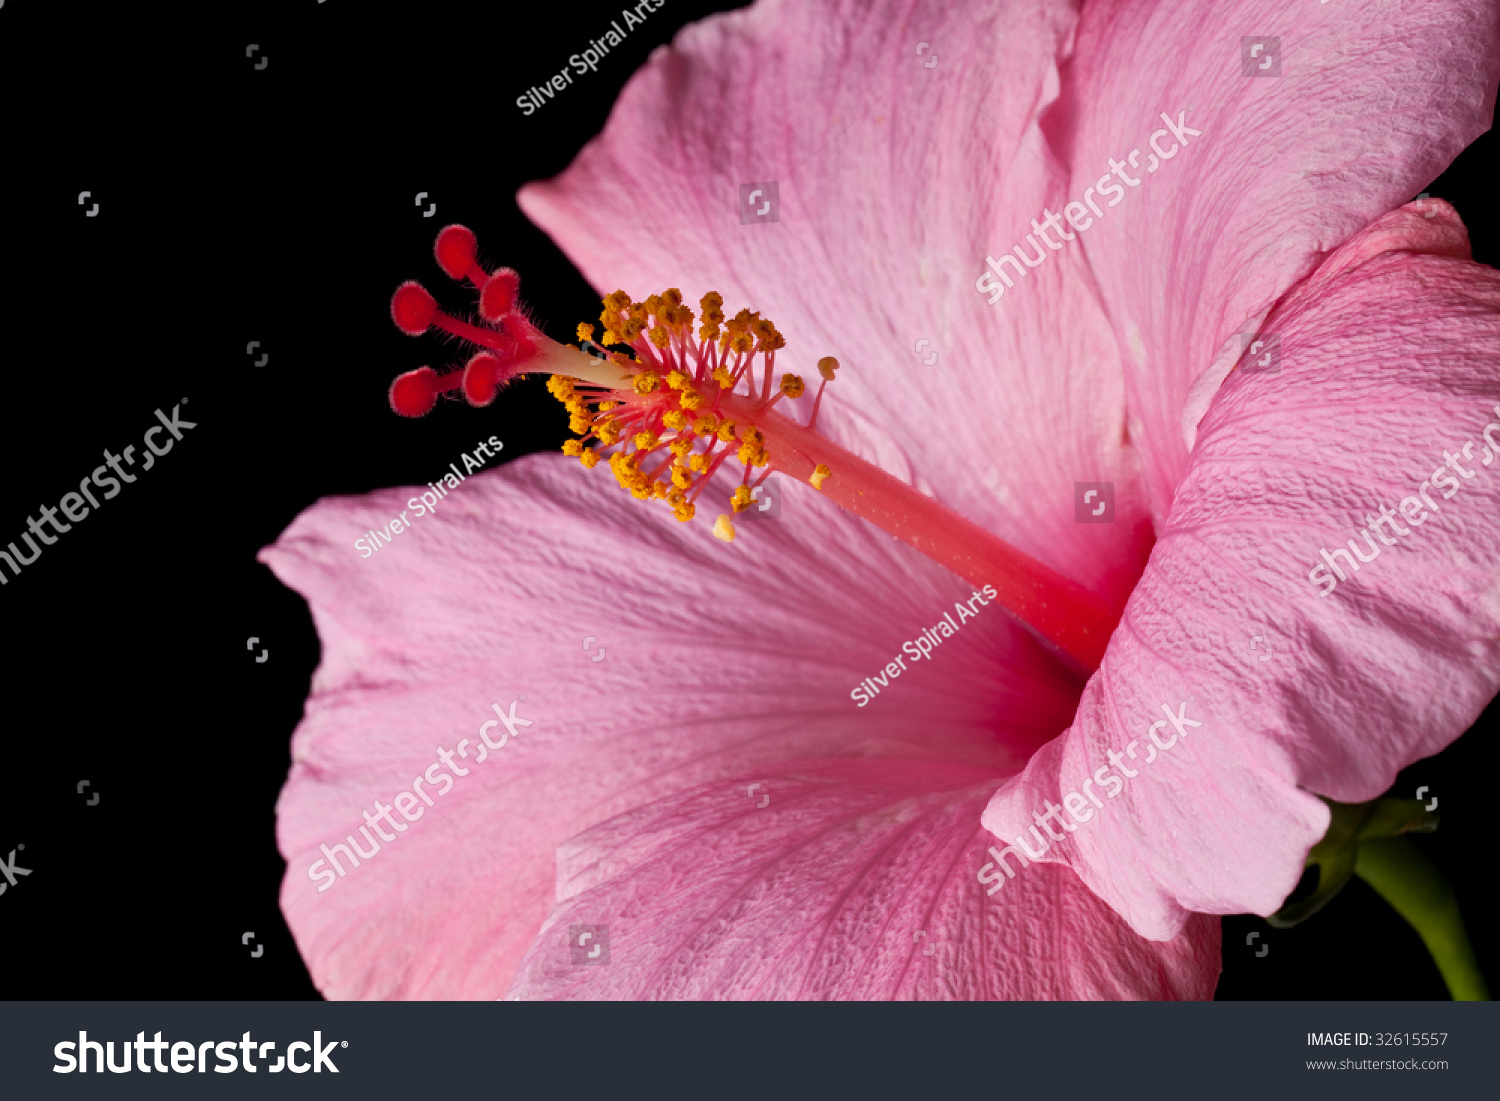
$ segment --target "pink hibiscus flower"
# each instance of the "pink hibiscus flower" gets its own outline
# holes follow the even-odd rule
[[[645,468],[585,471],[566,456],[531,456],[461,485],[319,502],[262,557],[309,601],[325,649],[279,808],[284,910],[318,987],[331,997],[1211,997],[1219,968],[1217,914],[1276,910],[1329,822],[1320,796],[1362,802],[1464,731],[1500,686],[1495,450],[1500,409],[1500,277],[1470,261],[1464,229],[1445,203],[1400,206],[1488,125],[1498,72],[1494,5],[1446,0],[1429,4],[1087,3],[760,5],[687,28],[629,83],[603,133],[559,180],[525,189],[520,201],[599,289],[714,291],[776,322],[755,344],[809,377],[824,354],[843,363],[808,434],[795,383],[770,413],[771,363],[734,400],[674,299],[652,300],[665,345],[637,332],[631,379],[554,345],[511,314],[464,388],[478,404],[505,372],[542,369],[619,386],[613,420],[635,432],[669,388],[741,416],[736,457],[821,486],[790,486],[781,522],[747,523],[727,545],[687,505],[689,491],[728,506],[728,468],[686,468],[670,508],[629,499]],[[360,561],[349,540],[407,510],[410,545]],[[488,317],[506,316],[515,286],[493,282]],[[397,320],[424,329],[426,301],[408,294]],[[573,408],[588,432],[612,418]],[[657,385],[634,385],[660,355]],[[1112,523],[1079,523],[1105,503]]]

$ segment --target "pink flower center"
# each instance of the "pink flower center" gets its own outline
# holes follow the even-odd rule
[[[617,482],[638,499],[663,499],[681,522],[694,518],[697,500],[731,456],[744,467],[741,480],[728,501],[733,513],[750,508],[755,490],[774,470],[808,484],[844,508],[868,520],[977,585],[991,585],[1011,613],[1081,672],[1096,670],[1121,612],[1072,581],[898,479],[834,444],[815,430],[822,393],[840,365],[830,356],[817,362],[821,380],[805,425],[776,405],[803,399],[807,389],[799,375],[774,375],[775,357],[786,342],[770,321],[745,309],[726,321],[718,293],[703,295],[697,319],[675,287],[638,303],[619,290],[603,299],[601,342],[594,343],[594,325],[579,324],[580,349],[557,344],[524,318],[517,297],[519,277],[508,268],[487,275],[477,263],[474,234],[462,226],[448,226],[439,235],[434,249],[440,266],[455,280],[468,280],[479,290],[479,316],[488,328],[442,314],[432,296],[413,281],[400,286],[392,299],[392,316],[401,331],[417,336],[433,326],[482,349],[463,368],[439,375],[426,366],[399,376],[389,389],[392,408],[404,417],[425,415],[443,393],[458,389],[473,406],[488,405],[501,385],[522,373],[550,372],[549,389],[568,409],[576,436],[562,447],[592,470],[605,448]],[[728,542],[737,534],[729,514],[720,514],[713,533]]]

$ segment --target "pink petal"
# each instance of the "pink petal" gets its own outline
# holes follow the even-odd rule
[[[317,985],[331,997],[498,997],[554,900],[555,849],[570,836],[638,804],[797,756],[894,755],[982,766],[997,783],[1067,724],[1079,686],[997,609],[985,613],[865,708],[855,706],[849,691],[971,590],[921,556],[832,506],[808,487],[788,485],[780,520],[743,521],[733,546],[715,540],[706,521],[678,524],[663,507],[630,499],[603,470],[588,471],[561,456],[534,456],[470,479],[383,550],[363,560],[352,541],[406,509],[407,489],[325,501],[304,513],[262,557],[286,583],[308,597],[324,649],[278,811],[280,847],[290,864],[281,903]],[[386,804],[463,737],[477,754],[479,724],[524,694],[515,712],[535,724],[456,783],[387,847],[331,884],[309,873],[324,844],[344,843],[379,799]]]
[[[1419,192],[1492,123],[1500,64],[1500,10],[1488,0],[1429,0],[1417,6],[1397,0],[1326,4],[1228,0],[1180,5],[1102,0],[1084,5],[1064,96],[1047,130],[1071,154],[1070,198],[1078,198],[1117,159],[1140,149],[1139,184],[1080,237],[1124,355],[1132,439],[1140,444],[1152,511],[1159,529],[1186,470],[1193,428],[1242,350],[1241,334],[1252,333],[1277,299],[1359,230]],[[1243,37],[1277,37],[1280,77],[1243,76]],[[1159,115],[1203,132],[1180,147]],[[1149,175],[1150,139],[1158,132],[1161,149],[1178,151]]]
[[[1033,217],[1067,199],[1067,173],[1035,120],[1057,97],[1076,17],[1070,4],[1028,1],[943,4],[914,13],[908,3],[843,4],[764,3],[684,28],[670,49],[659,50],[623,91],[605,130],[558,179],[523,189],[518,200],[603,293],[622,287],[637,297],[674,285],[693,303],[708,289],[722,292],[729,311],[745,306],[770,316],[789,341],[777,366],[810,375],[817,358],[831,353],[845,366],[825,397],[823,423],[835,439],[934,495],[1033,556],[1122,604],[1143,565],[1151,538],[1137,470],[1125,444],[1121,360],[1080,250],[1067,250],[1041,266],[997,308],[989,308],[973,287],[987,253],[1023,239]],[[1115,483],[1116,523],[1078,525],[1073,517],[1076,481]],[[767,180],[779,185],[779,222],[740,224],[740,185]]]
[[[1161,944],[1142,939],[1065,869],[1049,867],[989,898],[975,880],[990,841],[976,821],[995,780],[971,769],[908,760],[791,761],[669,796],[596,826],[568,843],[560,855],[558,905],[524,962],[510,998],[850,999],[929,999],[1210,998],[1219,972],[1219,923],[1199,914],[1175,940]],[[589,964],[588,952],[607,937],[608,963]]]
[[[1463,259],[1462,227],[1449,206],[1436,202],[1395,211],[1338,252],[1266,322],[1282,343],[1280,372],[1231,374],[1208,411],[1171,515],[1100,670],[1086,688],[1075,724],[994,796],[983,823],[1001,838],[1016,838],[1067,791],[1077,791],[1133,739],[1147,755],[1148,726],[1169,710],[1202,723],[1150,765],[1124,764],[1140,773],[1045,857],[1067,863],[1145,937],[1174,937],[1193,912],[1270,914],[1296,885],[1305,853],[1325,831],[1329,814],[1313,793],[1348,803],[1371,799],[1388,789],[1399,769],[1448,745],[1467,728],[1500,687],[1500,477],[1484,432],[1500,432],[1500,274]],[[1450,500],[1429,488],[1439,509],[1418,526],[1396,518],[1407,533],[1324,598],[1309,577],[1324,549],[1339,548],[1366,524],[1364,516],[1419,492],[1449,451],[1474,474]],[[1157,734],[1166,743],[1177,735],[1166,725]]]

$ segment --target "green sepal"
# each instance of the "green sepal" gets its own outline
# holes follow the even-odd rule
[[[1358,804],[1341,804],[1325,798],[1331,812],[1330,825],[1324,838],[1309,852],[1305,866],[1318,868],[1318,887],[1308,897],[1284,906],[1266,920],[1275,928],[1288,928],[1308,919],[1329,903],[1355,874],[1360,842],[1396,837],[1410,832],[1432,832],[1438,827],[1439,814],[1427,810],[1420,800],[1383,797],[1369,802]]]
[[[1324,799],[1332,813],[1326,836],[1310,851],[1305,865],[1318,867],[1318,886],[1309,897],[1283,907],[1266,920],[1275,927],[1286,928],[1306,920],[1325,906],[1355,874],[1359,876],[1412,926],[1426,945],[1454,1000],[1488,1000],[1488,989],[1467,935],[1455,893],[1441,873],[1404,834],[1435,831],[1440,818],[1420,801],[1385,797],[1363,804],[1347,805]]]

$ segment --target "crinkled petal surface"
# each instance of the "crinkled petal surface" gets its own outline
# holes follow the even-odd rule
[[[278,806],[280,846],[290,865],[281,904],[317,985],[330,997],[500,997],[520,958],[555,902],[556,848],[583,830],[636,806],[795,758],[886,756],[961,765],[990,777],[989,792],[1069,723],[1079,686],[998,609],[987,610],[863,709],[848,694],[972,590],[926,559],[799,486],[789,487],[780,520],[744,521],[732,546],[713,539],[707,523],[679,524],[663,509],[622,495],[604,470],[590,472],[562,456],[532,456],[470,479],[376,554],[362,559],[352,541],[401,512],[408,490],[322,501],[302,515],[261,558],[310,604],[324,649],[306,713],[293,741],[293,769]],[[356,829],[405,790],[435,802],[360,866],[312,872],[325,844],[372,846]],[[533,723],[480,764],[480,725],[517,700],[516,715]],[[977,989],[984,979],[952,980]]]
[[[764,2],[687,27],[629,82],[603,132],[559,179],[523,188],[519,201],[603,292],[620,285],[638,296],[671,283],[765,311],[807,360],[834,353],[848,366],[824,406],[833,435],[1102,595],[1124,602],[1150,543],[1147,516],[1164,523],[1198,418],[1268,308],[1344,240],[1426,184],[1490,123],[1500,59],[1495,6],[1486,0],[1293,6],[1256,0],[1065,3]],[[989,255],[1042,255],[1032,222],[1086,197],[1105,212],[991,307],[973,286]],[[1074,481],[1115,482],[1116,523],[1074,523]],[[1246,78],[1242,38],[1278,38],[1280,78]],[[776,184],[776,222],[741,222],[749,188]],[[1115,159],[1136,186],[1113,185],[1122,197],[1086,196]],[[1179,147],[1160,114],[1203,132]]]
[[[1209,713],[1219,740],[1193,735],[1047,858],[1066,860],[1145,935],[1173,936],[1190,910],[1271,912],[1291,889],[1327,815],[1310,791],[1341,798],[1377,795],[1403,765],[1452,741],[1494,692],[1487,488],[1467,486],[1468,517],[1447,513],[1371,567],[1383,580],[1358,579],[1322,600],[1306,578],[1320,548],[1355,534],[1365,509],[1415,491],[1435,448],[1475,438],[1494,368],[1489,274],[1447,252],[1448,212],[1407,231],[1387,222],[1334,259],[1332,254],[1428,182],[1490,123],[1499,61],[1495,5],[1477,0],[1283,6],[1263,0],[1139,4],[1105,1],[1087,4],[853,5],[817,7],[769,2],[688,28],[629,84],[603,133],[559,179],[523,190],[520,201],[600,288],[713,285],[774,317],[792,346],[846,361],[829,413],[837,437],[1108,598],[1133,589],[1129,614],[1070,731],[997,795],[985,820],[1007,838],[1147,730],[1167,703]],[[973,286],[989,254],[1037,249],[1032,220],[1063,210],[1115,172],[1120,198],[989,307]],[[1279,318],[1280,375],[1229,375],[1277,301],[1302,287]],[[1115,525],[1074,524],[1074,481],[1115,481],[1120,504]],[[741,223],[742,183],[778,183],[779,222]],[[1246,75],[1253,43],[1275,52],[1278,78]],[[1269,663],[1248,647],[1253,636],[1283,640]],[[1152,527],[1163,540],[1141,576]],[[904,349],[940,355],[915,368]]]
[[[569,842],[559,855],[559,903],[524,962],[511,998],[989,999],[1210,998],[1218,976],[1219,922],[1197,914],[1179,938],[1164,944],[1142,939],[1068,870],[1048,865],[989,898],[974,879],[991,840],[977,819],[995,781],[975,770],[927,762],[845,759],[785,763],[674,794],[605,822]],[[601,925],[607,929],[608,964],[589,966],[589,945]]]
[[[890,0],[817,4],[769,0],[683,28],[671,48],[658,50],[624,90],[604,130],[556,180],[524,187],[518,201],[603,293],[621,287],[637,297],[675,285],[691,300],[717,289],[730,312],[743,306],[769,315],[788,339],[777,366],[808,374],[819,357],[833,354],[844,365],[825,396],[820,424],[833,438],[937,497],[1014,545],[1122,606],[1150,548],[1146,503],[1125,434],[1123,375],[1113,336],[1078,249],[1052,253],[995,309],[973,288],[987,252],[1024,240],[1032,218],[1067,201],[1068,174],[1036,121],[1056,100],[1076,21],[1071,4],[1033,0],[920,5]],[[1114,482],[1115,523],[1076,524],[1073,486],[1076,481]],[[777,184],[778,221],[741,224],[739,213],[745,181]]]
[[[1187,471],[1192,432],[1214,393],[1273,304],[1338,246],[1425,187],[1492,123],[1500,61],[1500,8],[1489,0],[1374,0],[1359,3],[1287,4],[1270,0],[1182,0],[1166,4],[1106,0],[1084,4],[1062,95],[1042,126],[1071,166],[1070,197],[1078,198],[1118,161],[1136,185],[1079,238],[1122,351],[1132,439],[1138,442],[1153,514],[1159,528]],[[1246,77],[1247,52],[1274,39],[1249,65],[1253,73],[1273,54],[1278,77]],[[1179,141],[1160,115],[1202,132]]]
[[[1333,256],[1266,321],[1281,342],[1279,371],[1236,369],[1209,408],[1165,529],[1069,732],[1039,753],[989,804],[983,823],[1003,839],[1033,826],[1033,814],[1111,766],[1110,752],[1131,754],[1116,765],[1139,773],[1044,858],[1066,862],[1147,937],[1173,937],[1193,912],[1270,914],[1296,885],[1304,854],[1325,832],[1329,814],[1312,792],[1344,802],[1368,801],[1389,788],[1399,769],[1446,746],[1468,728],[1500,686],[1500,357],[1500,274],[1470,262],[1463,228],[1448,204],[1427,201],[1392,212]],[[1326,571],[1324,551],[1340,551],[1344,582]],[[1166,711],[1202,723],[1179,735]],[[1394,520],[1364,536],[1383,507]]]
[[[729,549],[558,459],[530,459],[467,481],[442,508],[367,561],[349,545],[400,511],[401,491],[319,503],[263,557],[310,601],[325,648],[279,809],[284,909],[319,988],[336,997],[592,996],[1206,996],[1217,968],[1212,912],[1274,909],[1327,820],[1311,793],[1368,799],[1405,763],[1452,740],[1495,691],[1494,497],[1488,468],[1326,599],[1306,579],[1318,553],[1429,477],[1442,449],[1480,438],[1497,396],[1494,279],[1453,254],[1450,215],[1388,224],[1317,268],[1326,254],[1427,181],[1483,126],[1493,101],[1494,15],[1490,4],[1090,4],[1007,2],[927,5],[764,3],[687,28],[629,83],[605,131],[560,179],[524,190],[521,203],[603,291],[710,290],[772,317],[789,342],[777,366],[805,373],[825,353],[845,363],[824,407],[830,434],[1129,611],[1074,718],[1078,688],[996,609],[860,710],[847,694],[969,587],[806,492],[806,521],[748,525]],[[1081,239],[1050,253],[992,308],[973,287],[987,254],[1023,244],[1041,219],[1191,102],[1204,131]],[[987,843],[973,819],[1009,838],[1148,728],[1165,703],[1202,722],[993,898],[973,879]],[[476,756],[393,841],[320,893],[314,862],[452,751]],[[1264,323],[1282,340],[1279,375],[1231,374],[1239,335],[1314,268],[1318,274]],[[1241,75],[1240,37],[1280,34],[1285,75],[1275,82]],[[611,966],[572,968],[569,925],[609,924]],[[533,725],[478,762],[480,724],[511,700]],[[1115,523],[1074,523],[1075,482],[1115,483]],[[748,189],[775,182],[777,221],[741,221]]]

